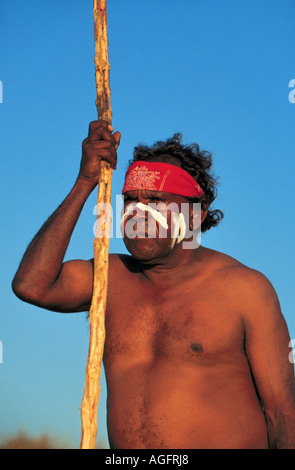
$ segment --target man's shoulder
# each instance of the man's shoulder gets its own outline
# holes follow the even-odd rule
[[[217,292],[221,294],[227,307],[238,313],[245,324],[257,325],[267,321],[282,322],[282,316],[280,303],[275,289],[270,280],[261,272],[244,264],[231,256],[219,252],[211,253],[208,255],[212,256],[214,268],[212,279]]]
[[[212,258],[215,269],[215,274],[225,283],[226,283],[238,292],[247,294],[248,299],[249,298],[259,297],[267,295],[276,295],[275,290],[271,282],[264,273],[258,270],[245,264],[231,256],[224,253],[208,249],[208,255]]]

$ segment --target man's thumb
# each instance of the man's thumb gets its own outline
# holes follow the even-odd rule
[[[117,131],[113,133],[113,136],[117,142],[118,146],[120,145],[121,135],[122,134],[118,131]]]

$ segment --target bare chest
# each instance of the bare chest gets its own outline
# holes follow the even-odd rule
[[[161,292],[138,285],[128,289],[123,286],[110,297],[106,315],[106,339],[104,361],[110,364],[116,361],[146,361],[164,358],[170,360],[178,360],[197,363],[230,357],[243,351],[244,337],[243,324],[236,307],[231,298],[222,291],[208,285],[206,290],[199,288],[182,289],[177,292],[170,290]]]

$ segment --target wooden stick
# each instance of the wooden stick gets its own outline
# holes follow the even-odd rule
[[[104,236],[101,238],[102,232],[98,233],[98,220],[96,236],[94,242],[94,278],[92,302],[89,314],[90,322],[90,343],[86,369],[84,394],[81,406],[81,420],[82,426],[80,448],[85,449],[94,449],[97,435],[97,415],[100,392],[100,381],[105,335],[105,313],[107,292],[109,239],[111,221],[110,212],[106,210],[105,219]],[[110,83],[109,76],[110,68],[108,58],[106,0],[94,0],[94,6],[93,10],[94,20],[95,52],[96,102],[98,117],[112,124],[112,115],[110,99]],[[102,203],[106,209],[111,207],[112,170],[108,163],[101,161],[97,203],[100,208]]]

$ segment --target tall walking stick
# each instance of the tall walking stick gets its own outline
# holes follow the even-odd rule
[[[81,422],[82,426],[80,448],[85,449],[91,449],[95,448],[97,429],[97,415],[100,390],[100,380],[105,334],[105,315],[108,273],[108,259],[110,224],[110,213],[105,213],[105,228],[103,237],[97,233],[94,242],[94,280],[92,301],[89,314],[90,322],[90,342],[86,369],[84,394],[81,406]],[[108,58],[106,0],[95,0],[93,9],[94,21],[95,51],[96,105],[99,118],[104,120],[111,124],[112,120],[112,114],[110,100],[110,85],[109,76],[110,68]],[[97,202],[98,208],[102,206],[107,210],[111,203],[112,170],[108,163],[101,161]]]

